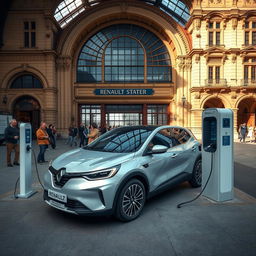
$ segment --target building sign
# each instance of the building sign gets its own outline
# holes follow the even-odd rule
[[[136,96],[134,95],[140,96],[147,95],[152,95],[154,94],[154,90],[152,89],[95,89],[94,92],[95,95],[112,96],[118,96],[122,95],[129,96]]]

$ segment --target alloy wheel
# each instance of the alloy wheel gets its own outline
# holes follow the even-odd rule
[[[129,217],[137,216],[142,209],[144,205],[144,191],[142,187],[138,184],[131,184],[126,190],[124,193],[122,200],[122,209],[125,214]]]

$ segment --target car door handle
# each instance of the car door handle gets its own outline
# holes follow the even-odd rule
[[[196,151],[196,148],[198,147],[194,146],[193,146],[191,150],[194,151]]]
[[[170,157],[175,158],[179,155],[175,153]]]

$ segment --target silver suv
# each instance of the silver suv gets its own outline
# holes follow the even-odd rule
[[[131,221],[139,216],[147,199],[154,195],[167,189],[171,186],[188,180],[193,187],[197,187],[201,185],[201,146],[190,131],[182,127],[166,126],[157,127],[153,126],[133,126],[131,127],[124,127],[115,129],[106,133],[90,144],[83,148],[80,148],[64,153],[54,160],[44,178],[44,199],[46,203],[53,207],[66,212],[83,215],[114,214],[119,220],[126,221]]]

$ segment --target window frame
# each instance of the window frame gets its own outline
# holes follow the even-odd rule
[[[221,20],[215,19],[208,21],[208,46],[210,47],[217,46],[221,46],[222,44],[222,24]],[[217,26],[218,23],[218,28]]]
[[[24,20],[23,23],[23,48],[27,49],[30,48],[36,48],[37,44],[37,39],[36,32],[37,24],[35,20]],[[28,25],[26,29],[26,24]]]
[[[249,46],[251,45],[256,46],[256,17],[252,17],[252,18],[247,19],[244,24],[244,44],[245,46]]]

